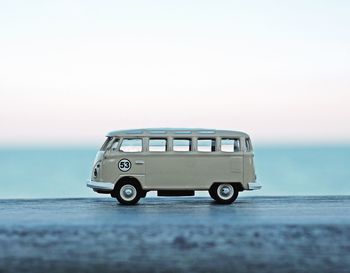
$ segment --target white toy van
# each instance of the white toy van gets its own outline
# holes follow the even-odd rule
[[[135,204],[150,191],[157,191],[159,196],[194,196],[195,191],[207,191],[214,200],[222,204],[229,204],[235,201],[240,191],[261,189],[256,180],[253,158],[253,150],[250,138],[246,133],[234,131],[205,129],[170,129],[141,129],[114,131],[109,133],[105,142],[96,156],[91,177],[86,185],[98,193],[107,193],[116,198],[122,204]]]

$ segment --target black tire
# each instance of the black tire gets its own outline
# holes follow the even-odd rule
[[[237,199],[239,191],[238,187],[235,187],[235,185],[228,183],[216,183],[210,188],[209,193],[210,195],[217,203],[222,204],[231,204]]]
[[[123,205],[135,205],[139,201],[143,194],[143,191],[139,184],[133,181],[124,181],[120,183],[117,183],[116,187],[115,187],[113,196],[115,196],[119,203]]]

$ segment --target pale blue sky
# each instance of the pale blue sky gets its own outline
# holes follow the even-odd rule
[[[350,2],[346,1],[18,1],[0,1],[0,144],[99,143],[106,132],[115,129],[145,127],[203,127],[233,129],[247,131],[258,142],[318,142],[337,143],[350,141]]]

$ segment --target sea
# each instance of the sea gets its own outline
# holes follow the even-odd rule
[[[350,146],[322,146],[290,145],[272,146],[262,145],[254,148],[257,180],[262,185],[262,189],[258,191],[247,191],[240,194],[243,196],[275,196],[350,195]],[[104,197],[95,193],[90,189],[86,187],[86,182],[90,175],[93,161],[99,147],[27,147],[17,148],[4,147],[0,148],[0,199],[55,198]],[[201,196],[206,196],[205,192],[197,194]]]

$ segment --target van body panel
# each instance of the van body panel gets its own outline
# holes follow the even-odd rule
[[[174,153],[164,154],[151,154],[150,152],[145,161],[146,169],[146,179],[144,187],[146,189],[209,189],[214,182],[243,182],[243,156],[238,154],[229,156],[219,153],[200,153],[182,152]]]

